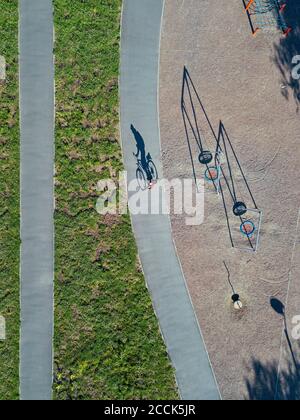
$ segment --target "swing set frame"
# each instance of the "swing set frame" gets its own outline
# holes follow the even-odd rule
[[[220,121],[218,138],[215,153],[215,161],[219,171],[219,177],[217,187],[217,194],[221,196],[223,201],[231,243],[233,248],[245,251],[256,253],[259,247],[260,239],[260,235],[263,216],[263,211],[258,208],[247,181],[243,170],[229,138],[226,130],[222,122]],[[224,195],[224,191],[222,187],[222,181],[224,181],[228,189],[229,195],[233,204],[237,203],[238,199],[234,177],[231,167],[231,160],[229,156],[229,152],[230,148],[233,155],[233,160],[235,160],[244,181],[246,190],[247,190],[252,201],[253,207],[246,206],[246,210],[244,215],[238,217],[241,224],[248,219],[252,219],[255,215],[258,220],[255,224],[255,232],[250,235],[245,235],[245,240],[247,238],[248,246],[237,245],[236,241],[233,236],[233,228],[231,219],[228,214],[226,200]],[[229,177],[225,174],[224,167],[226,163],[228,167]],[[224,162],[222,162],[222,155],[224,158]],[[235,222],[233,226],[237,226]]]

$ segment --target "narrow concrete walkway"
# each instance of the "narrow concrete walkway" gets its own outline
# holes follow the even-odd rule
[[[52,348],[53,326],[53,168],[54,146],[54,75],[53,52],[53,13],[51,0],[20,0],[20,92],[21,132],[21,288],[21,327],[20,362],[20,394],[22,400],[49,400],[52,395]]]
[[[132,215],[133,226],[146,279],[169,354],[176,371],[176,375],[182,399],[213,400],[219,399],[219,393],[199,328],[177,256],[172,237],[169,217],[161,215]],[[150,153],[161,177],[162,172],[157,103],[160,31],[163,6],[163,0],[124,0],[122,31],[121,62],[121,133],[125,165],[128,172],[128,181],[135,179],[137,165],[133,154],[136,150],[136,142],[131,123],[144,139],[146,150]]]

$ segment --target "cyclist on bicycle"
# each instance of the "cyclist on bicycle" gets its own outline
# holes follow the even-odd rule
[[[138,158],[140,154],[140,159],[141,165],[146,174],[148,183],[148,188],[151,189],[153,185],[153,178],[150,168],[149,170],[148,158],[149,154],[146,155],[145,144],[145,143],[141,135],[135,128],[132,124],[131,129],[134,135],[135,141],[136,141],[137,153],[133,153],[136,158]]]

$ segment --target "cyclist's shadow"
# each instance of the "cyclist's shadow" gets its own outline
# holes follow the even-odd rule
[[[158,175],[157,169],[155,165],[149,152],[146,153],[145,143],[143,138],[139,131],[135,129],[133,125],[130,126],[131,130],[134,136],[136,142],[137,152],[133,154],[137,160],[136,178],[138,182],[139,187],[143,190],[149,187],[152,183],[157,181]]]

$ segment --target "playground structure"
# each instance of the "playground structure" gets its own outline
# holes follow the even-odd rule
[[[285,20],[284,16],[284,12],[287,6],[287,3],[280,0],[247,0],[247,3],[243,0],[244,6],[250,22],[253,36],[256,36],[259,31],[273,31],[280,30],[285,37],[293,30],[288,25]],[[252,24],[255,20],[255,26]]]
[[[190,154],[196,186],[198,177],[196,174],[198,165],[200,164],[202,179],[206,187],[206,192],[211,193],[209,192],[220,194],[220,189],[221,167],[217,152],[215,151],[216,140],[212,128],[209,123],[207,125],[207,120],[205,112],[200,113],[204,115],[204,119],[200,123],[198,106],[203,111],[202,104],[192,80],[186,68],[184,67],[181,102],[181,109],[185,132],[189,147]],[[195,144],[198,151],[198,158],[197,163],[194,159],[192,151],[192,143]]]
[[[187,69],[184,68],[181,104],[182,115],[196,184],[197,186],[197,177],[196,172],[200,165],[200,172],[204,180],[206,192],[215,192],[222,199],[229,236],[232,248],[254,252],[258,251],[263,212],[258,208],[251,190],[237,155],[223,123],[220,121],[218,134],[217,136],[209,120],[197,91]],[[192,150],[192,142],[199,153],[198,158],[198,166],[194,160]]]
[[[243,170],[224,125],[220,122],[215,156],[217,161],[219,162],[220,174],[219,188],[223,202],[229,235],[232,247],[240,250],[247,251],[256,252],[259,246],[260,234],[263,213],[258,207]]]

